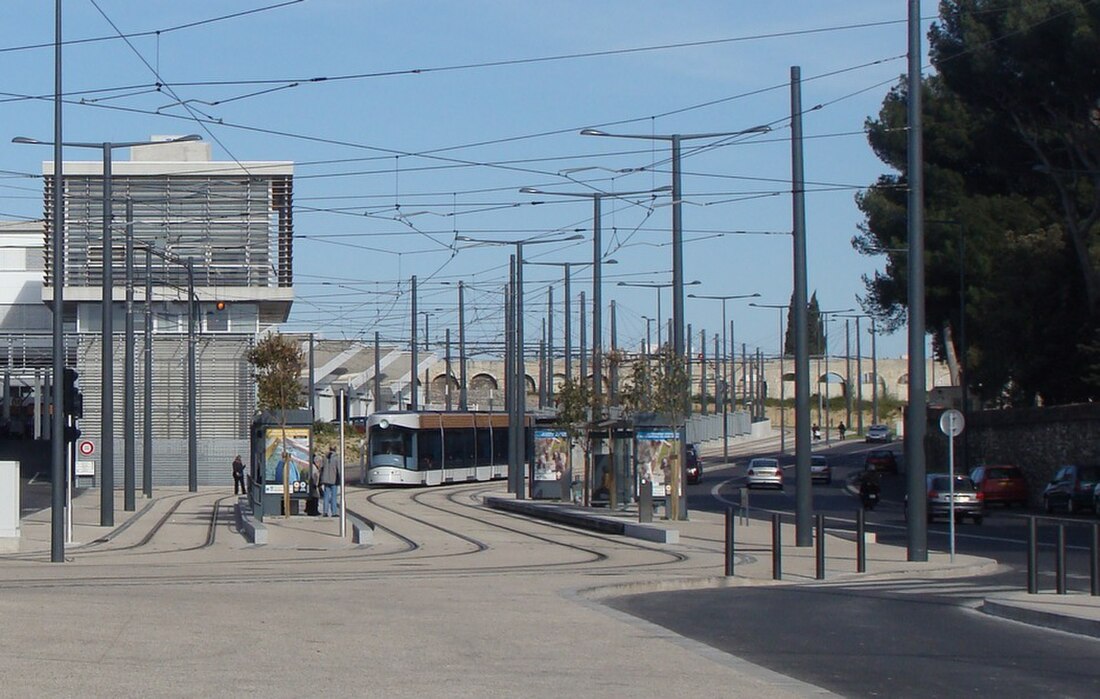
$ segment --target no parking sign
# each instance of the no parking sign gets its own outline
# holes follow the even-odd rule
[[[93,455],[95,452],[95,442],[89,439],[79,440],[77,447],[78,454],[85,457]]]

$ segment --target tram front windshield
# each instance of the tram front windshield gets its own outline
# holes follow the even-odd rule
[[[389,455],[404,457],[410,455],[412,431],[394,427],[383,428],[374,428],[370,437],[371,450],[372,456]]]

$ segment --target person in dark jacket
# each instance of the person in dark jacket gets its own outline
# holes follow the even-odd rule
[[[237,455],[232,464],[232,472],[234,483],[234,495],[238,494],[239,487],[239,494],[247,494],[244,474],[245,468],[241,456]]]
[[[330,448],[321,471],[320,480],[323,490],[322,494],[323,502],[323,517],[338,516],[339,507],[338,502],[341,463],[335,448]]]

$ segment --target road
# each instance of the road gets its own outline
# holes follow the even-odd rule
[[[1041,629],[988,617],[973,608],[989,593],[1026,588],[1026,519],[1021,511],[992,509],[980,526],[968,522],[958,527],[956,551],[994,558],[1002,564],[996,574],[967,580],[901,579],[825,582],[808,585],[717,589],[622,597],[611,602],[616,608],[773,670],[848,696],[1038,696],[1091,697],[1100,692],[1100,640]],[[814,485],[814,512],[826,515],[829,528],[853,528],[858,499],[847,486],[849,477],[861,468],[870,445],[850,442],[824,451],[834,468],[833,483]],[[689,508],[719,511],[740,503],[747,455],[730,468],[710,466],[700,484],[689,488]],[[906,546],[906,527],[903,511],[904,477],[884,477],[884,502],[867,516],[868,527],[881,541]],[[1093,518],[1061,518],[1069,524],[1068,584],[1071,589],[1088,591],[1088,540]],[[787,468],[784,491],[751,490],[750,504],[754,517],[765,521],[774,510],[793,520],[795,486],[793,457],[775,454]],[[1041,587],[1053,588],[1053,526],[1041,527]],[[929,526],[929,548],[948,550],[947,523],[936,522]],[[900,456],[900,444],[888,447]]]

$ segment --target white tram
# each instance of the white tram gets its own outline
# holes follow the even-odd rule
[[[475,412],[421,411],[417,412],[380,412],[369,416],[367,420],[369,459],[367,482],[371,485],[436,485],[453,482],[482,481],[506,478],[508,469],[508,415],[504,413]]]

